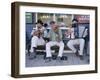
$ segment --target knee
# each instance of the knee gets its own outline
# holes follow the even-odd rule
[[[46,48],[49,47],[50,47],[50,43],[48,43],[50,42],[46,43]]]
[[[85,41],[84,39],[83,39],[81,39],[81,43],[83,43],[84,45]]]
[[[64,43],[62,41],[60,45],[62,47],[64,47]]]
[[[67,46],[70,46],[71,44],[70,40],[69,42],[68,40]]]

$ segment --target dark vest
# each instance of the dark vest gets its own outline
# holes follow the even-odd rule
[[[73,24],[72,26],[74,29],[74,34],[75,38],[79,38],[79,29],[78,24]]]

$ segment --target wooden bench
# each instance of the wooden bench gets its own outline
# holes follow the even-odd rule
[[[42,55],[44,55],[44,59],[45,59],[46,53],[46,45],[40,45],[42,46],[37,46],[36,50],[37,54]],[[54,51],[52,55],[57,55],[56,52],[57,54],[59,50],[59,46],[53,46],[52,45],[51,50]],[[64,52],[65,50],[68,51],[72,51],[67,45],[68,40],[63,40],[64,44]],[[46,40],[48,41],[50,40],[47,40],[47,37]],[[76,45],[75,44],[75,46],[76,46]],[[29,54],[30,56],[30,53]]]

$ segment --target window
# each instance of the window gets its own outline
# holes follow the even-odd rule
[[[71,24],[72,16],[71,14],[56,14],[56,18],[57,24],[58,24],[62,27],[65,27],[70,25]]]
[[[51,20],[52,22],[53,18],[53,14],[47,13],[38,13],[37,17],[38,15],[38,19],[40,19],[45,23],[49,24]]]
[[[27,11],[25,17],[26,15],[26,23],[28,23],[32,24],[33,22],[33,18],[32,20],[33,16],[32,13],[28,12]]]

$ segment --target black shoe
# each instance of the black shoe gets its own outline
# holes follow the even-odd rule
[[[79,56],[78,49],[75,53],[76,56]]]
[[[80,60],[84,60],[84,59],[83,55],[81,55],[79,56]]]
[[[52,59],[55,60],[56,60],[57,56],[58,55],[52,55]]]
[[[67,56],[63,56],[62,55],[61,60],[68,60],[68,57]]]
[[[52,57],[46,57],[45,60],[45,62],[50,62],[52,59]]]

